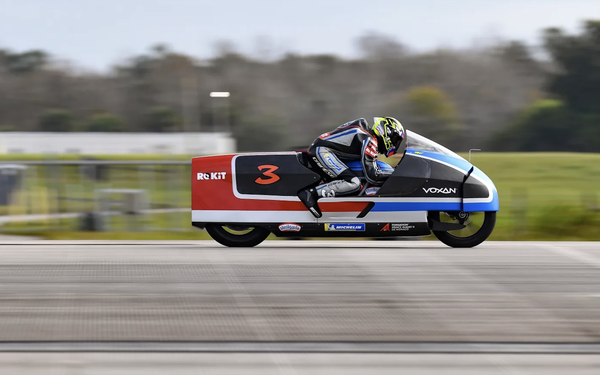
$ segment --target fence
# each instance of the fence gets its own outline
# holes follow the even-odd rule
[[[0,163],[0,232],[61,231],[182,231],[193,230],[190,224],[190,185],[191,161],[116,161],[76,160],[72,161],[33,161]]]

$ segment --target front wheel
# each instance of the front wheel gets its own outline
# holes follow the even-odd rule
[[[207,224],[206,229],[210,236],[216,241],[224,246],[233,247],[254,247],[261,243],[268,237],[270,233],[267,229],[258,227],[253,228],[249,227],[234,226],[222,224]]]
[[[461,248],[475,247],[485,241],[491,234],[495,226],[496,220],[496,211],[476,212],[437,212],[429,212],[429,216],[432,220],[444,223],[461,223],[465,225],[463,229],[447,231],[432,231],[435,236],[443,243],[450,247]]]

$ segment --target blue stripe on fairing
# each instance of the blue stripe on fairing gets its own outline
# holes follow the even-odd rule
[[[461,203],[459,202],[412,202],[376,202],[374,206],[371,210],[371,212],[382,212],[405,211],[417,211],[440,210],[450,210],[455,211],[461,209]]]
[[[388,212],[417,211],[462,211],[469,212],[492,211],[498,211],[498,203],[497,194],[494,194],[494,199],[488,203],[465,203],[463,209],[461,202],[376,202],[370,212]]]
[[[422,156],[430,158],[444,162],[452,165],[463,170],[466,174],[470,170],[473,165],[466,160],[462,158],[457,158],[452,156],[430,151],[415,149],[408,149],[406,153],[409,154],[413,154],[417,156]]]

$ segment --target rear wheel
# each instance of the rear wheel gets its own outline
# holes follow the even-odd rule
[[[466,226],[462,229],[447,231],[432,231],[435,236],[443,243],[451,247],[461,248],[474,247],[485,241],[491,234],[495,226],[496,218],[496,211],[476,212],[439,212],[430,212],[429,216],[432,220],[439,221],[443,223],[460,223]]]
[[[270,233],[267,229],[258,227],[250,227],[221,224],[207,224],[206,229],[210,236],[216,241],[224,246],[233,247],[254,247],[261,243],[268,237]]]

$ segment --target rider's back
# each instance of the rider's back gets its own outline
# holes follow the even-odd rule
[[[312,143],[311,147],[325,147],[331,149],[341,160],[360,160],[364,140],[372,137],[368,130],[368,124],[364,118],[360,118],[346,123],[329,132],[325,133],[320,136]]]

